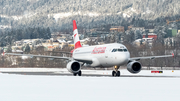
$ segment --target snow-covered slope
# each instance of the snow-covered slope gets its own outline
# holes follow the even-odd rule
[[[180,11],[180,6],[178,5],[180,2],[179,0],[109,0],[75,0],[77,1],[69,0],[26,0],[28,1],[21,0],[17,0],[13,2],[11,1],[4,1],[4,2],[0,4],[0,15],[3,15],[3,17],[8,18],[13,18],[9,20],[9,19],[5,22],[0,22],[5,25],[6,23],[14,25],[13,26],[13,28],[22,28],[25,26],[30,27],[39,26],[37,27],[42,27],[47,26],[53,29],[57,30],[57,28],[66,28],[69,26],[72,19],[77,19],[77,22],[80,22],[82,26],[87,27],[91,26],[95,26],[99,24],[105,25],[110,24],[120,24],[126,21],[123,21],[124,19],[129,21],[129,23],[134,16],[134,18],[138,17],[139,19],[143,19],[154,20],[160,17],[168,17],[175,16],[179,15]]]

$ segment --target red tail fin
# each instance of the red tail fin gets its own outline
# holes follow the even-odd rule
[[[75,19],[74,21],[73,19],[73,30],[74,44],[74,48],[76,49],[80,47],[82,47],[80,42],[77,28],[76,23]]]

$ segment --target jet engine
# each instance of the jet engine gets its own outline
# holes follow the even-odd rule
[[[141,62],[135,61],[133,61],[129,63],[128,62],[127,69],[130,73],[139,73],[140,72],[142,67],[140,63]]]
[[[79,62],[75,61],[73,61],[69,62],[66,66],[67,70],[72,73],[77,73],[81,70],[81,66]]]

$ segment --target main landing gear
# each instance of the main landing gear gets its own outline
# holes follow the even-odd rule
[[[72,74],[75,76],[77,76],[75,75],[81,76],[82,72],[80,71],[77,73]]]
[[[114,66],[113,68],[112,75],[114,77],[119,77],[120,75],[120,71],[118,71],[119,67],[118,66]]]

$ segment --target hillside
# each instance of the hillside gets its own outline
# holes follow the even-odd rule
[[[163,18],[162,22],[165,22],[164,18],[171,17],[176,20],[176,16],[180,14],[180,6],[178,5],[180,2],[179,0],[110,0],[112,1],[106,0],[68,0],[70,1],[64,0],[26,0],[28,1],[22,0],[0,0],[0,26],[12,26],[9,28],[18,29],[30,27],[50,27],[52,31],[57,31],[63,29],[68,29],[72,27],[72,21],[73,19],[77,20],[79,26],[89,28],[98,26],[103,25],[111,24],[116,25],[121,25],[134,24],[133,20],[154,20]],[[142,26],[145,24],[140,24],[138,26]]]

